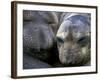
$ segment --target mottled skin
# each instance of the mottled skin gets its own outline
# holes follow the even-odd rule
[[[61,18],[61,22],[60,27],[57,33],[57,41],[59,52],[59,56],[60,62],[66,66],[77,66],[90,65],[90,43],[91,45],[90,36],[91,36],[90,27],[91,26],[90,23],[91,19],[90,18],[91,15],[86,13],[82,14],[83,13],[63,13]]]
[[[43,68],[43,63],[45,62],[51,64],[55,63],[54,62],[54,57],[56,61],[57,49],[55,38],[55,35],[57,31],[56,32],[57,28],[56,30],[58,22],[58,21],[57,17],[58,18],[55,12],[50,12],[36,11],[24,10],[23,13],[23,53],[27,55],[28,54],[32,56],[33,56],[34,59],[37,59],[42,61],[44,61],[40,63],[42,64],[39,64],[31,59],[29,57],[28,60],[26,56],[25,55],[24,62],[24,63],[31,62],[29,63],[33,62],[32,63],[40,65],[40,67],[42,66]],[[49,67],[46,65],[44,65],[44,67]],[[32,66],[34,69],[37,65],[36,66]],[[28,65],[29,67],[30,69],[30,65]],[[25,64],[24,67],[25,69]]]
[[[72,13],[62,13],[52,12],[44,11],[46,12],[41,11],[37,11],[25,10],[23,12],[23,52],[24,56],[23,61],[24,62],[23,67],[24,69],[37,68],[55,67],[68,66],[77,66],[86,65],[90,65],[90,19],[90,14]],[[58,53],[57,46],[58,44],[59,54]],[[79,16],[77,17],[76,15],[81,15]],[[83,17],[79,17],[82,16],[84,16]],[[81,22],[80,19],[80,18],[81,18]],[[56,43],[57,40],[57,44]],[[60,63],[59,61],[60,59]]]

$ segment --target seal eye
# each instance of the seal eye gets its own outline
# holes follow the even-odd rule
[[[89,37],[86,36],[84,37],[79,38],[77,42],[80,46],[84,47],[86,44],[87,46],[87,44],[89,41]]]
[[[62,38],[58,37],[57,36],[57,41],[61,43],[64,43],[64,40]]]
[[[53,24],[53,22],[49,21],[48,20],[48,24]]]
[[[80,42],[84,42],[86,39],[86,37],[82,37],[77,41]]]

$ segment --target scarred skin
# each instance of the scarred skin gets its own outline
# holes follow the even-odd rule
[[[62,13],[60,28],[58,29],[57,36],[57,43],[59,51],[59,56],[60,62],[66,66],[77,66],[90,65],[90,42],[91,44],[90,37],[91,34],[90,29],[90,20],[91,22],[90,17],[91,15],[90,14],[74,13],[64,13],[63,15]]]

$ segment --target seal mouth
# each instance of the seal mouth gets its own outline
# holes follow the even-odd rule
[[[75,56],[71,55],[68,55],[66,58],[66,63],[69,64],[75,64]]]
[[[84,57],[80,51],[74,52],[76,51],[65,51],[64,50],[63,55],[59,56],[61,63],[65,66],[82,66],[83,65],[82,62],[84,58]],[[61,58],[60,59],[60,57],[61,57]]]
[[[49,57],[50,56],[48,52],[50,51],[43,49],[38,49],[40,50],[36,49],[30,49],[29,55],[30,53],[30,55],[35,57],[39,59],[44,61],[48,59]]]

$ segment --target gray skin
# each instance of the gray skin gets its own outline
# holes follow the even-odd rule
[[[51,52],[52,49],[56,49],[55,39],[55,35],[57,31],[56,30],[58,22],[57,14],[54,12],[48,12],[38,11],[34,11],[24,10],[23,13],[23,49],[24,57],[23,62],[24,60],[24,66],[23,64],[24,69],[33,68],[38,68],[45,67],[43,68],[50,67],[52,66],[47,63],[50,63],[54,61],[52,61],[53,59],[53,57],[56,58],[54,55],[56,55],[55,52]],[[31,56],[29,59],[29,55],[33,56],[33,60]],[[32,64],[36,64],[37,65],[32,65]],[[52,60],[51,58],[52,57]]]
[[[63,13],[61,17],[60,22],[61,23],[56,36],[57,36],[57,43],[59,51],[59,58],[61,63],[66,66],[86,66],[84,65],[89,66],[90,64],[90,43],[91,45],[90,38],[91,35],[90,32],[91,34],[90,29],[90,25],[91,27],[90,23],[91,21],[90,17],[91,15],[87,13],[81,14],[83,13]]]

